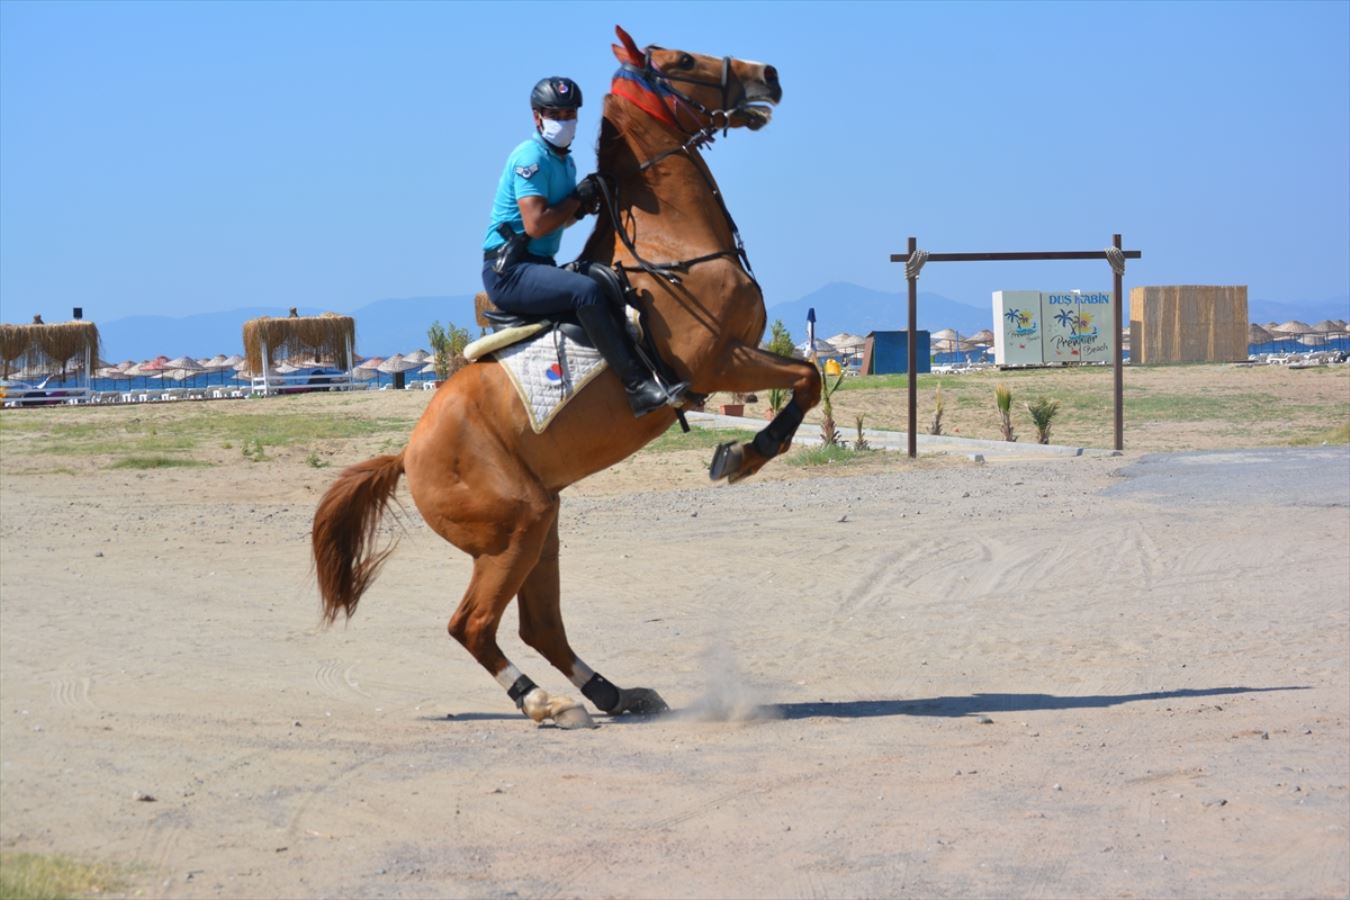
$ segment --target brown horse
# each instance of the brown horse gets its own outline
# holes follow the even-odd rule
[[[535,433],[503,367],[489,359],[465,366],[437,391],[400,454],[377,457],[346,469],[324,495],[314,517],[312,544],[325,618],[330,624],[341,611],[349,618],[393,547],[376,551],[376,528],[400,477],[405,472],[414,502],[429,527],[474,558],[472,578],[447,628],[532,720],[570,727],[593,725],[585,708],[565,697],[548,695],[508,661],[495,640],[500,619],[513,597],[519,600],[520,635],[606,714],[660,712],[668,707],[650,688],[619,689],[580,660],[568,642],[560,609],[558,512],[561,490],[629,456],[673,425],[677,414],[669,408],[633,419],[618,378],[606,372],[570,401],[542,433]],[[763,297],[700,148],[718,130],[763,127],[783,94],[773,66],[651,46],[641,51],[621,28],[616,30],[623,44],[612,47],[621,65],[605,102],[597,165],[614,186],[582,257],[622,270],[636,291],[652,343],[677,378],[699,394],[789,388],[793,400],[752,442],[718,449],[711,476],[735,482],[752,474],[788,447],[803,414],[819,401],[821,385],[815,365],[759,350],[766,320]]]

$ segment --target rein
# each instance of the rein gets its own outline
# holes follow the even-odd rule
[[[617,184],[612,193],[605,179],[599,179],[602,194],[616,232],[640,270],[678,285],[682,282],[676,271],[686,271],[696,264],[726,257],[735,257],[748,277],[759,288],[740,233],[720,191],[707,168],[693,152],[705,144],[712,145],[718,128],[717,117],[721,116],[723,135],[728,133],[730,114],[725,108],[728,97],[730,57],[723,57],[722,74],[720,83],[668,75],[651,62],[651,51],[648,47],[642,69],[624,62],[615,76],[610,92],[628,100],[644,112],[686,134],[688,138],[676,146],[660,152],[639,164],[637,171],[639,175],[671,156],[683,153],[694,166],[717,201],[733,237],[735,246],[696,257],[661,263],[649,262],[639,254],[632,239],[620,222]],[[723,109],[710,110],[669,83],[676,80],[721,89]],[[707,117],[708,124],[689,133],[680,125],[676,114],[683,107],[688,107]],[[613,267],[620,271],[629,268],[620,264]]]

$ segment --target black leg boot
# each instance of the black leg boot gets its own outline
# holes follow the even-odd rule
[[[640,417],[669,403],[683,393],[685,385],[677,385],[670,394],[657,383],[652,375],[636,356],[627,337],[607,307],[600,305],[589,305],[577,308],[577,318],[602,356],[619,377],[625,389],[629,403],[635,417]]]

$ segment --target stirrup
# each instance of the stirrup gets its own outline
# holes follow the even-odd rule
[[[631,411],[636,419],[667,406],[673,406],[678,400],[678,395],[674,395],[667,389],[654,379],[647,379],[642,382],[631,386],[625,385],[625,392]]]

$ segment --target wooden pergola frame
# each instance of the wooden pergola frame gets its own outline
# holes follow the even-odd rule
[[[1111,250],[1084,251],[1008,252],[978,253],[923,253],[917,249],[917,237],[909,236],[907,253],[890,255],[890,261],[906,263],[908,288],[908,454],[911,459],[917,457],[917,363],[916,356],[917,282],[921,266],[928,262],[1084,260],[1099,259],[1110,261],[1116,255],[1121,262],[1119,266],[1113,265],[1113,381],[1115,450],[1123,450],[1123,356],[1121,340],[1123,318],[1123,259],[1141,259],[1142,253],[1138,250],[1122,250],[1121,234],[1113,234]],[[911,267],[910,260],[914,260],[919,264]]]

